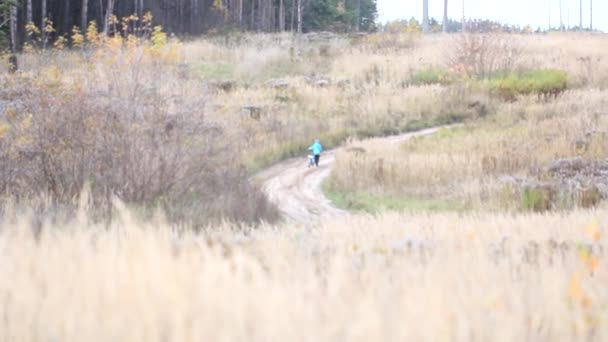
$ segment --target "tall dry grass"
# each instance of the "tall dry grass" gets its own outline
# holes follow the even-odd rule
[[[230,138],[245,155],[244,162],[250,170],[258,170],[283,158],[300,154],[312,139],[318,136],[333,146],[349,136],[373,136],[397,132],[409,128],[432,124],[436,121],[448,121],[463,114],[470,103],[479,102],[478,95],[465,87],[457,92],[445,107],[437,104],[438,87],[414,87],[410,82],[417,72],[431,68],[451,66],[458,57],[462,40],[459,35],[420,35],[387,33],[355,38],[344,36],[306,35],[301,37],[284,34],[239,34],[195,40],[181,44],[173,61],[172,72],[163,74],[162,83],[168,86],[188,82],[188,87],[194,90],[187,96],[204,97],[206,117],[222,124]],[[566,71],[572,86],[605,87],[608,73],[601,61],[608,57],[600,47],[606,39],[603,35],[551,35],[501,35],[488,38],[504,55],[517,54],[511,58],[503,57],[512,69],[554,68]],[[89,50],[68,52],[64,50],[22,55],[20,63],[24,72],[36,75],[51,67],[56,68],[69,79],[71,74],[87,74],[91,66],[97,62]],[[133,72],[124,72],[119,67],[110,76],[120,80]],[[258,107],[261,113],[252,118],[244,107]],[[330,81],[328,86],[318,87],[314,80],[327,77]],[[272,87],[276,80],[285,87]],[[221,82],[228,82],[229,86],[223,87]],[[491,63],[485,60],[478,63]]]
[[[297,227],[266,227],[239,234],[230,225],[211,227],[209,233],[201,235],[167,225],[161,217],[145,222],[135,220],[128,210],[121,208],[120,217],[109,228],[89,222],[86,213],[80,212],[77,218],[60,225],[44,224],[41,230],[33,230],[27,215],[10,213],[4,215],[0,237],[0,313],[0,339],[8,341],[111,341],[285,341],[386,340],[601,341],[608,338],[605,307],[608,303],[604,284],[608,279],[606,254],[602,252],[607,216],[605,211],[577,211],[566,214],[532,215],[413,215],[387,214],[377,217],[350,217],[307,230]]]
[[[541,175],[553,161],[563,158],[581,157],[588,161],[605,160],[608,156],[605,140],[608,124],[605,111],[608,95],[605,91],[587,89],[571,91],[551,102],[541,101],[535,98],[523,99],[516,103],[496,104],[496,113],[470,125],[441,130],[434,135],[416,138],[399,145],[391,146],[382,141],[352,142],[348,148],[338,154],[335,167],[328,184],[332,190],[342,192],[367,192],[396,196],[444,197],[471,203],[475,206],[484,204],[497,205],[496,201],[488,201],[488,196],[497,198],[504,184],[499,181],[505,177],[536,177]]]
[[[399,131],[422,119],[428,125],[435,120],[444,121],[467,115],[472,109],[467,107],[474,103],[492,107],[492,101],[469,86],[454,87],[448,91],[439,86],[427,87],[413,87],[410,80],[419,72],[430,68],[452,66],[458,58],[478,58],[473,55],[462,56],[462,38],[457,36],[394,34],[387,33],[349,40],[345,37],[313,40],[271,35],[244,36],[237,40],[216,40],[186,44],[184,48],[190,65],[202,65],[202,77],[209,80],[236,80],[237,90],[211,97],[209,103],[215,113],[239,129],[236,134],[246,133],[248,139],[244,149],[253,160],[247,163],[255,169],[286,156],[297,155],[317,135],[332,145],[348,136],[380,135]],[[474,62],[470,67],[484,68],[489,73],[503,70],[507,66],[514,70],[553,68],[567,72],[570,87],[604,88],[608,84],[608,73],[601,61],[607,58],[606,51],[600,48],[606,39],[603,35],[552,35],[496,35],[478,39],[492,43],[487,48],[497,48],[499,56]],[[261,120],[252,120],[240,110],[244,106],[253,106],[262,108]],[[306,80],[312,77],[328,77],[331,81],[330,87],[316,87]],[[277,78],[287,81],[287,89],[274,89],[264,82]]]
[[[228,219],[250,223],[277,219],[276,211],[257,187],[249,183],[249,175],[240,162],[239,141],[228,140],[225,126],[208,115],[206,85],[182,70],[183,55],[180,43],[169,39],[160,29],[136,35],[105,37],[92,24],[84,41],[84,36],[74,33],[74,49],[33,50],[21,55],[22,71],[14,75],[0,75],[0,161],[0,191],[3,197],[27,203],[31,201],[49,211],[72,205],[86,186],[91,192],[91,200],[104,218],[112,218],[111,199],[114,195],[143,210],[165,209],[172,221],[203,225]]]

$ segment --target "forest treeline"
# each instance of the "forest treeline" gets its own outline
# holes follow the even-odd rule
[[[56,37],[71,33],[75,26],[84,32],[91,21],[95,21],[100,29],[107,33],[112,34],[113,27],[111,23],[114,17],[119,19],[133,15],[142,19],[145,13],[153,14],[154,25],[161,25],[164,31],[180,35],[195,35],[212,32],[232,31],[277,32],[287,31],[298,32],[320,31],[324,30],[338,32],[369,31],[374,30],[377,11],[376,0],[0,0],[0,44],[6,46],[10,40],[11,25],[14,25],[16,44],[20,45],[27,40],[27,23],[33,23],[42,31]]]

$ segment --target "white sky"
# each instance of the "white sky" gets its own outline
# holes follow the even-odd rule
[[[524,25],[529,24],[535,29],[539,27],[548,28],[550,22],[552,27],[559,27],[559,0],[465,0],[465,14],[467,18],[479,18],[495,20],[504,23]],[[412,17],[421,18],[422,14],[422,0],[377,0],[380,22],[399,19],[408,19]],[[593,27],[608,33],[608,0],[593,0]],[[570,26],[577,26],[579,22],[579,0],[562,0],[562,16],[564,25],[568,26],[568,11]],[[429,0],[429,15],[441,22],[443,15],[443,0]],[[449,0],[448,11],[450,18],[460,19],[462,16],[463,0]],[[583,26],[588,28],[590,19],[589,8],[590,0],[583,0]]]

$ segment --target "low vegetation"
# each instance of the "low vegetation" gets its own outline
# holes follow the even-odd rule
[[[24,203],[34,203],[46,214],[78,204],[81,191],[86,188],[99,217],[108,219],[113,216],[111,200],[115,196],[145,212],[163,209],[172,221],[201,226],[227,218],[248,223],[276,220],[276,211],[257,188],[249,183],[247,170],[239,165],[238,143],[226,140],[225,127],[207,116],[205,88],[197,79],[178,73],[182,59],[180,43],[169,40],[160,29],[148,26],[142,37],[136,37],[130,33],[109,38],[98,32],[93,22],[85,35],[76,31],[71,39],[78,47],[73,51],[32,49],[23,58],[22,66],[31,68],[31,72],[2,76],[3,87],[0,92],[0,158],[3,162],[0,171],[0,187],[6,201],[17,200]]]
[[[117,209],[118,217],[110,227],[91,223],[85,211],[61,225],[46,223],[37,232],[23,211],[2,218],[0,283],[1,313],[0,331],[6,341],[45,339],[98,341],[119,340],[178,341],[225,340],[279,341],[392,340],[404,339],[421,340],[537,340],[602,341],[608,339],[608,330],[604,320],[608,296],[605,287],[607,255],[601,252],[605,237],[606,211],[575,211],[570,213],[535,215],[457,214],[381,215],[377,217],[351,217],[306,230],[293,227],[265,227],[254,229],[229,225],[214,226],[203,235],[174,229],[160,218],[144,223],[135,219],[128,210]]]
[[[498,75],[490,79],[488,83],[490,91],[494,92],[499,96],[510,101],[516,99],[520,96],[533,95],[547,99],[551,96],[555,98],[566,90],[568,85],[566,71],[542,69],[527,72]]]
[[[603,171],[600,164],[589,164],[589,173],[567,173],[570,164],[560,167],[558,161],[576,157],[580,158],[579,170],[583,170],[588,163],[607,159],[608,153],[603,138],[608,127],[603,111],[607,104],[605,91],[578,90],[569,92],[550,102],[540,101],[535,97],[497,106],[495,112],[473,124],[443,129],[433,135],[415,138],[400,145],[388,146],[380,141],[354,142],[337,156],[337,162],[327,186],[329,191],[342,193],[345,197],[359,192],[399,198],[430,198],[462,203],[463,207],[477,209],[544,210],[594,206],[606,196],[603,181],[591,175]]]
[[[413,22],[407,30],[353,37],[330,34],[233,34],[179,43],[148,23],[142,35],[120,29],[123,34],[107,38],[94,24],[50,45],[32,44],[18,57],[19,73],[0,73],[0,255],[0,340],[170,341],[233,340],[285,341],[388,340],[546,340],[607,341],[604,237],[608,219],[603,201],[607,196],[608,71],[605,36],[591,34],[420,36]],[[254,173],[286,157],[304,157],[313,138],[320,138],[326,148],[346,143],[324,188],[330,198],[343,208],[363,212],[311,226],[277,225],[278,212],[250,179]],[[390,144],[383,140],[360,140],[442,125],[436,134]]]
[[[183,200],[198,208],[204,203],[251,208],[251,213],[240,217],[238,209],[202,209],[199,221],[236,216],[247,221],[271,220],[275,216],[265,204],[259,208],[253,203],[264,203],[257,189],[248,185],[247,176],[285,158],[304,155],[312,139],[320,138],[328,149],[353,138],[389,135],[439,125],[476,120],[490,116],[508,117],[505,124],[521,116],[521,109],[508,109],[512,102],[523,97],[522,105],[541,106],[526,98],[530,94],[559,94],[566,87],[577,89],[607,86],[608,72],[603,64],[594,62],[603,58],[603,52],[593,49],[604,37],[579,35],[583,49],[553,48],[569,36],[518,36],[516,40],[497,35],[457,37],[421,36],[415,32],[375,34],[363,38],[314,33],[300,36],[236,34],[183,43],[176,42],[148,24],[142,41],[125,30],[122,35],[107,40],[93,23],[85,33],[75,30],[69,40],[43,45],[34,43],[19,57],[20,75],[3,75],[1,102],[4,152],[8,161],[2,186],[4,193],[22,197],[41,192],[68,203],[77,196],[85,183],[89,183],[95,198],[107,206],[111,194],[142,207],[180,208]],[[489,52],[482,61],[473,57],[479,49]],[[74,130],[65,130],[61,122],[73,122]],[[126,138],[138,143],[113,146]],[[177,184],[166,181],[174,174],[180,175]],[[447,46],[443,53],[436,53],[438,46]],[[132,175],[144,175],[139,184]],[[123,129],[113,129],[112,121]],[[138,157],[129,164],[125,159]],[[64,49],[71,44],[75,49]]]

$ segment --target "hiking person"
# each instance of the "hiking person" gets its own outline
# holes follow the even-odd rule
[[[321,144],[319,139],[315,139],[314,143],[307,149],[311,151],[312,151],[314,158],[314,163],[318,168],[319,164],[320,156],[322,152],[323,148]]]

